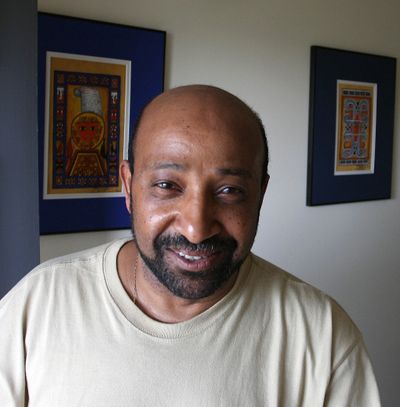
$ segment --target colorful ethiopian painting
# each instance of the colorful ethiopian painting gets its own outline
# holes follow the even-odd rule
[[[337,114],[335,164],[335,175],[346,175],[369,174],[374,173],[375,151],[376,106],[377,92],[377,85],[373,83],[354,82],[337,80]]]
[[[127,151],[129,117],[130,61],[59,53],[47,52],[46,91],[46,118],[44,172],[44,199],[111,197],[122,196],[122,185],[119,175],[119,165]]]

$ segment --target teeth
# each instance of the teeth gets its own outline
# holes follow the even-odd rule
[[[191,256],[186,254],[182,252],[178,252],[179,256],[180,256],[186,259],[192,261],[199,260],[203,257],[199,256]]]

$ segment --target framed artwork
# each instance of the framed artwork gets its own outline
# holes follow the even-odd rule
[[[322,47],[312,46],[311,51],[309,126],[308,166],[307,183],[307,202],[309,206],[391,198],[392,154],[394,117],[396,58],[387,57]]]
[[[130,220],[124,202],[122,184],[119,174],[119,164],[128,157],[129,133],[140,112],[147,102],[164,90],[165,45],[166,35],[164,31],[146,29],[43,13],[39,13],[38,28],[38,77],[40,208],[40,234],[130,228]]]

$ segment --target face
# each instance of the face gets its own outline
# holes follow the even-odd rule
[[[176,100],[171,100],[146,112],[139,129],[135,147],[135,171],[130,175],[128,163],[123,163],[122,174],[125,186],[127,207],[132,213],[132,229],[142,260],[159,281],[176,296],[194,299],[206,297],[223,287],[236,272],[250,251],[255,235],[264,189],[261,183],[261,172],[263,156],[261,137],[253,118],[240,106],[231,106],[228,101],[214,100],[200,101],[195,97],[181,97]]]

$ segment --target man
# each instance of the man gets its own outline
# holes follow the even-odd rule
[[[359,331],[335,302],[317,290],[250,253],[257,227],[259,212],[268,181],[267,169],[268,153],[262,122],[241,100],[220,89],[207,86],[187,86],[174,89],[154,99],[145,109],[137,126],[130,152],[130,161],[121,165],[127,207],[131,214],[133,239],[117,242],[45,263],[34,270],[5,297],[0,306],[0,406],[151,406],[241,406],[380,406],[377,387]]]

